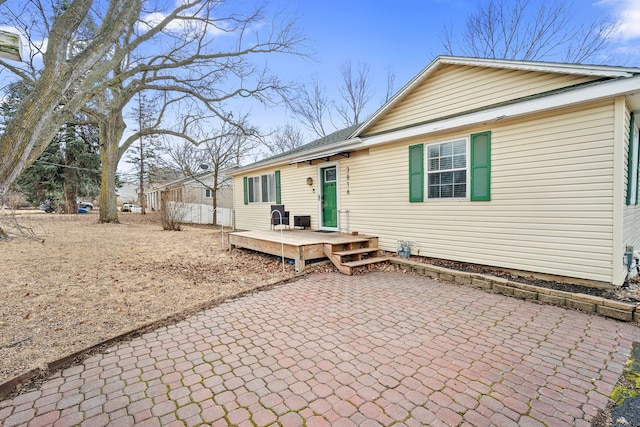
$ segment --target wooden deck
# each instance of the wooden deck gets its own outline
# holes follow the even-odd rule
[[[355,243],[368,241],[377,246],[377,237],[365,235],[354,235],[336,232],[322,232],[306,230],[281,230],[247,231],[233,232],[229,234],[229,244],[233,247],[245,248],[281,257],[283,253],[285,258],[294,260],[296,272],[303,272],[307,261],[327,258],[324,252],[324,243],[339,244]]]

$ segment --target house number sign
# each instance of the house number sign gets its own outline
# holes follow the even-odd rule
[[[347,190],[346,192],[348,196],[350,193],[350,169],[348,166],[346,169],[346,177]]]

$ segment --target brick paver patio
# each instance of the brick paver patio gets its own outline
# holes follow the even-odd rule
[[[331,273],[307,276],[295,282],[226,303],[171,326],[164,327],[109,349],[61,372],[55,373],[38,389],[0,403],[0,426],[61,426],[149,426],[170,425],[313,426],[442,425],[465,426],[588,426],[599,409],[603,409],[628,357],[633,341],[640,341],[640,330],[632,325],[553,306],[540,305],[418,276],[386,273],[351,276]]]

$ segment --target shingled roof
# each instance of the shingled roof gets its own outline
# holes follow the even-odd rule
[[[228,172],[233,174],[241,170],[254,169],[276,163],[280,160],[290,159],[302,156],[315,150],[330,146],[334,144],[349,140],[352,136],[354,132],[359,126],[359,123],[351,126],[341,129],[323,137],[293,149],[258,161],[251,164],[240,167]]]
[[[293,149],[284,153],[282,153],[263,160],[266,161],[276,159],[281,157],[285,157],[292,154],[304,154],[313,149],[329,145],[335,143],[347,140],[351,137],[352,133],[358,128],[359,124],[356,124],[337,131],[318,139]]]

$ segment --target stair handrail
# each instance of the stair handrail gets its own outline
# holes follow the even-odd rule
[[[350,211],[348,210],[338,210],[338,213],[341,214],[346,214],[346,231],[347,233],[350,232],[350,226],[349,215]],[[340,227],[340,224],[342,224],[342,221],[339,221],[339,231],[342,232],[342,227]]]
[[[282,269],[283,273],[285,272],[284,253],[284,243],[283,232],[283,228],[280,228],[281,248]],[[270,216],[270,223],[273,223],[273,214],[276,213],[279,215],[279,223],[282,224],[282,213],[278,210],[275,210],[275,209],[271,211]]]

